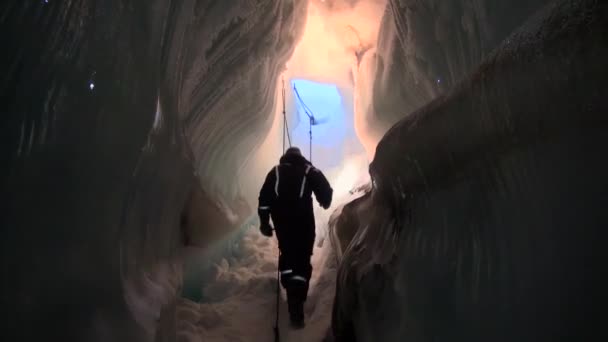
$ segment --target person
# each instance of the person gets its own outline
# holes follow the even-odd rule
[[[260,191],[258,213],[260,220],[260,232],[267,237],[273,237],[273,228],[269,221],[271,217],[280,249],[279,268],[281,276],[281,283],[287,294],[288,308],[292,325],[297,328],[304,327],[304,316],[303,307],[306,300],[312,269],[310,262],[315,238],[315,225],[312,196],[313,192],[321,207],[327,209],[331,206],[333,190],[323,173],[317,169],[303,156],[297,147],[290,147],[280,159],[279,164],[269,172]]]

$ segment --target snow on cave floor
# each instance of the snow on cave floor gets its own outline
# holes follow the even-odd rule
[[[274,341],[274,329],[276,310],[276,300],[278,245],[275,238],[266,238],[260,234],[257,225],[250,224],[237,245],[238,250],[228,254],[239,257],[219,258],[213,265],[213,271],[205,284],[201,284],[204,301],[200,303],[181,297],[177,307],[177,333],[179,342],[220,341],[243,342]],[[340,167],[325,172],[334,189],[334,199],[331,208],[324,210],[315,204],[315,218],[317,229],[317,242],[314,247],[312,259],[313,271],[307,300],[305,304],[306,328],[299,330],[290,329],[285,291],[281,288],[280,307],[280,336],[282,342],[322,342],[329,336],[338,264],[338,260],[329,238],[328,223],[331,215],[340,211],[343,205],[363,195],[370,182],[368,171],[369,164],[366,155],[362,154],[358,156],[352,156]]]
[[[243,257],[230,266],[226,258],[214,266],[216,273],[215,280],[202,288],[207,300],[203,303],[196,303],[182,298],[177,309],[178,341],[228,341],[241,342],[273,341],[276,304],[276,280],[278,249],[276,239],[263,237],[255,226],[246,231],[240,246]],[[305,306],[306,328],[299,330],[290,329],[285,292],[282,289],[280,303],[280,323],[281,341],[323,341],[328,332],[331,320],[331,313],[335,290],[335,279],[337,268],[337,260],[328,240],[320,246],[315,246],[311,262],[313,269],[308,299]]]

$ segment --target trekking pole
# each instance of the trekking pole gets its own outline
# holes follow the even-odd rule
[[[275,342],[280,342],[279,325],[279,311],[280,305],[279,307],[280,301],[280,269],[278,261],[277,264],[277,280],[276,301],[276,317],[274,331],[275,338]],[[280,257],[280,251],[279,253],[279,259]]]
[[[309,119],[309,160],[311,163],[312,164],[312,126],[314,119],[315,118],[311,116]]]

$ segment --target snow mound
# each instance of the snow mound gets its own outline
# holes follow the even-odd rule
[[[178,324],[178,341],[271,341],[274,337],[273,327],[275,322],[276,304],[276,279],[278,251],[276,239],[266,239],[254,228],[246,232],[240,245],[241,259],[231,262],[224,258],[214,265],[213,278],[203,289],[205,302],[198,304],[183,298],[180,302],[177,310]],[[314,267],[308,299],[305,306],[307,325],[305,329],[293,330],[289,327],[286,298],[284,291],[280,294],[280,328],[282,341],[322,341],[326,336],[330,325],[335,286],[335,278],[337,266],[336,259],[330,244],[323,244],[323,247],[315,247],[311,261]]]

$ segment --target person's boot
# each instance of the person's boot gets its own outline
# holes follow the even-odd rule
[[[297,329],[304,327],[304,303],[306,299],[307,283],[304,283],[299,280],[291,281],[286,289],[287,291],[288,306],[290,315],[290,319],[292,327]]]
[[[288,303],[290,316],[290,322],[292,327],[296,329],[304,328],[305,324],[304,321],[304,317],[303,302],[301,301],[292,300],[292,301]]]

